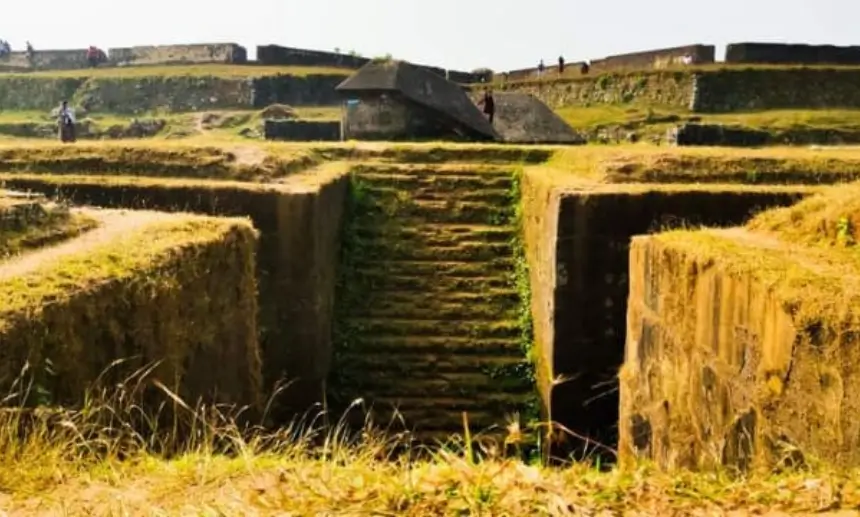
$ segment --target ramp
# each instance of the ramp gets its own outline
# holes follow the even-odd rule
[[[587,141],[541,101],[533,96],[525,93],[499,92],[493,94],[495,102],[495,116],[493,127],[501,140],[507,143],[560,144],[583,144]]]

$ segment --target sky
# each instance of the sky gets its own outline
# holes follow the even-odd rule
[[[354,51],[371,58],[391,54],[394,58],[459,70],[487,67],[499,71],[536,66],[541,57],[549,64],[562,55],[571,62],[617,54],[698,43],[717,45],[717,59],[722,59],[726,43],[746,41],[785,42],[846,45],[859,44],[856,25],[860,19],[860,0],[725,0],[706,2],[691,0],[431,0],[244,0],[237,2],[194,0],[86,0],[82,3],[53,0],[0,0],[0,39],[8,40],[15,49],[22,49],[28,39],[36,49],[85,48],[92,44],[102,48],[159,44],[235,42],[247,47],[253,57],[256,45],[272,44],[321,50]]]

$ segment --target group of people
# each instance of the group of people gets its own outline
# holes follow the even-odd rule
[[[107,55],[103,50],[95,46],[89,46],[86,52],[86,59],[91,67],[95,67],[107,61]],[[0,39],[0,58],[8,56],[12,53],[12,48],[10,43],[6,40]],[[32,62],[35,55],[35,51],[29,40],[26,43],[26,55],[28,60]]]
[[[6,40],[0,39],[0,58],[8,56],[12,53],[12,47],[10,43]],[[29,40],[26,43],[26,53],[28,60],[32,60],[34,56],[34,50]]]
[[[559,56],[557,70],[560,77],[565,73],[566,62],[563,56]],[[590,70],[590,66],[589,62],[585,61],[580,64],[580,75],[587,75]],[[543,59],[541,59],[538,65],[537,69],[538,77],[542,77],[546,71],[546,67]]]

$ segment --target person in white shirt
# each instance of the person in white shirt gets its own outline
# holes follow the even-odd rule
[[[59,131],[60,140],[63,142],[76,142],[75,129],[75,123],[76,123],[73,110],[68,107],[68,103],[64,100],[61,105],[58,115]]]
[[[682,63],[685,65],[691,65],[692,63],[692,56],[691,56],[688,54],[687,54],[682,57]]]

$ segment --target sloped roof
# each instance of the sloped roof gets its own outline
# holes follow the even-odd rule
[[[504,142],[509,143],[580,144],[585,143],[585,138],[579,134],[539,99],[529,94],[509,92],[495,92],[493,96],[495,101],[495,114],[493,126]]]
[[[479,133],[494,139],[499,137],[483,114],[471,101],[463,88],[441,76],[404,61],[371,61],[336,87],[337,91],[343,92],[374,91],[396,91],[411,101],[433,110]]]

